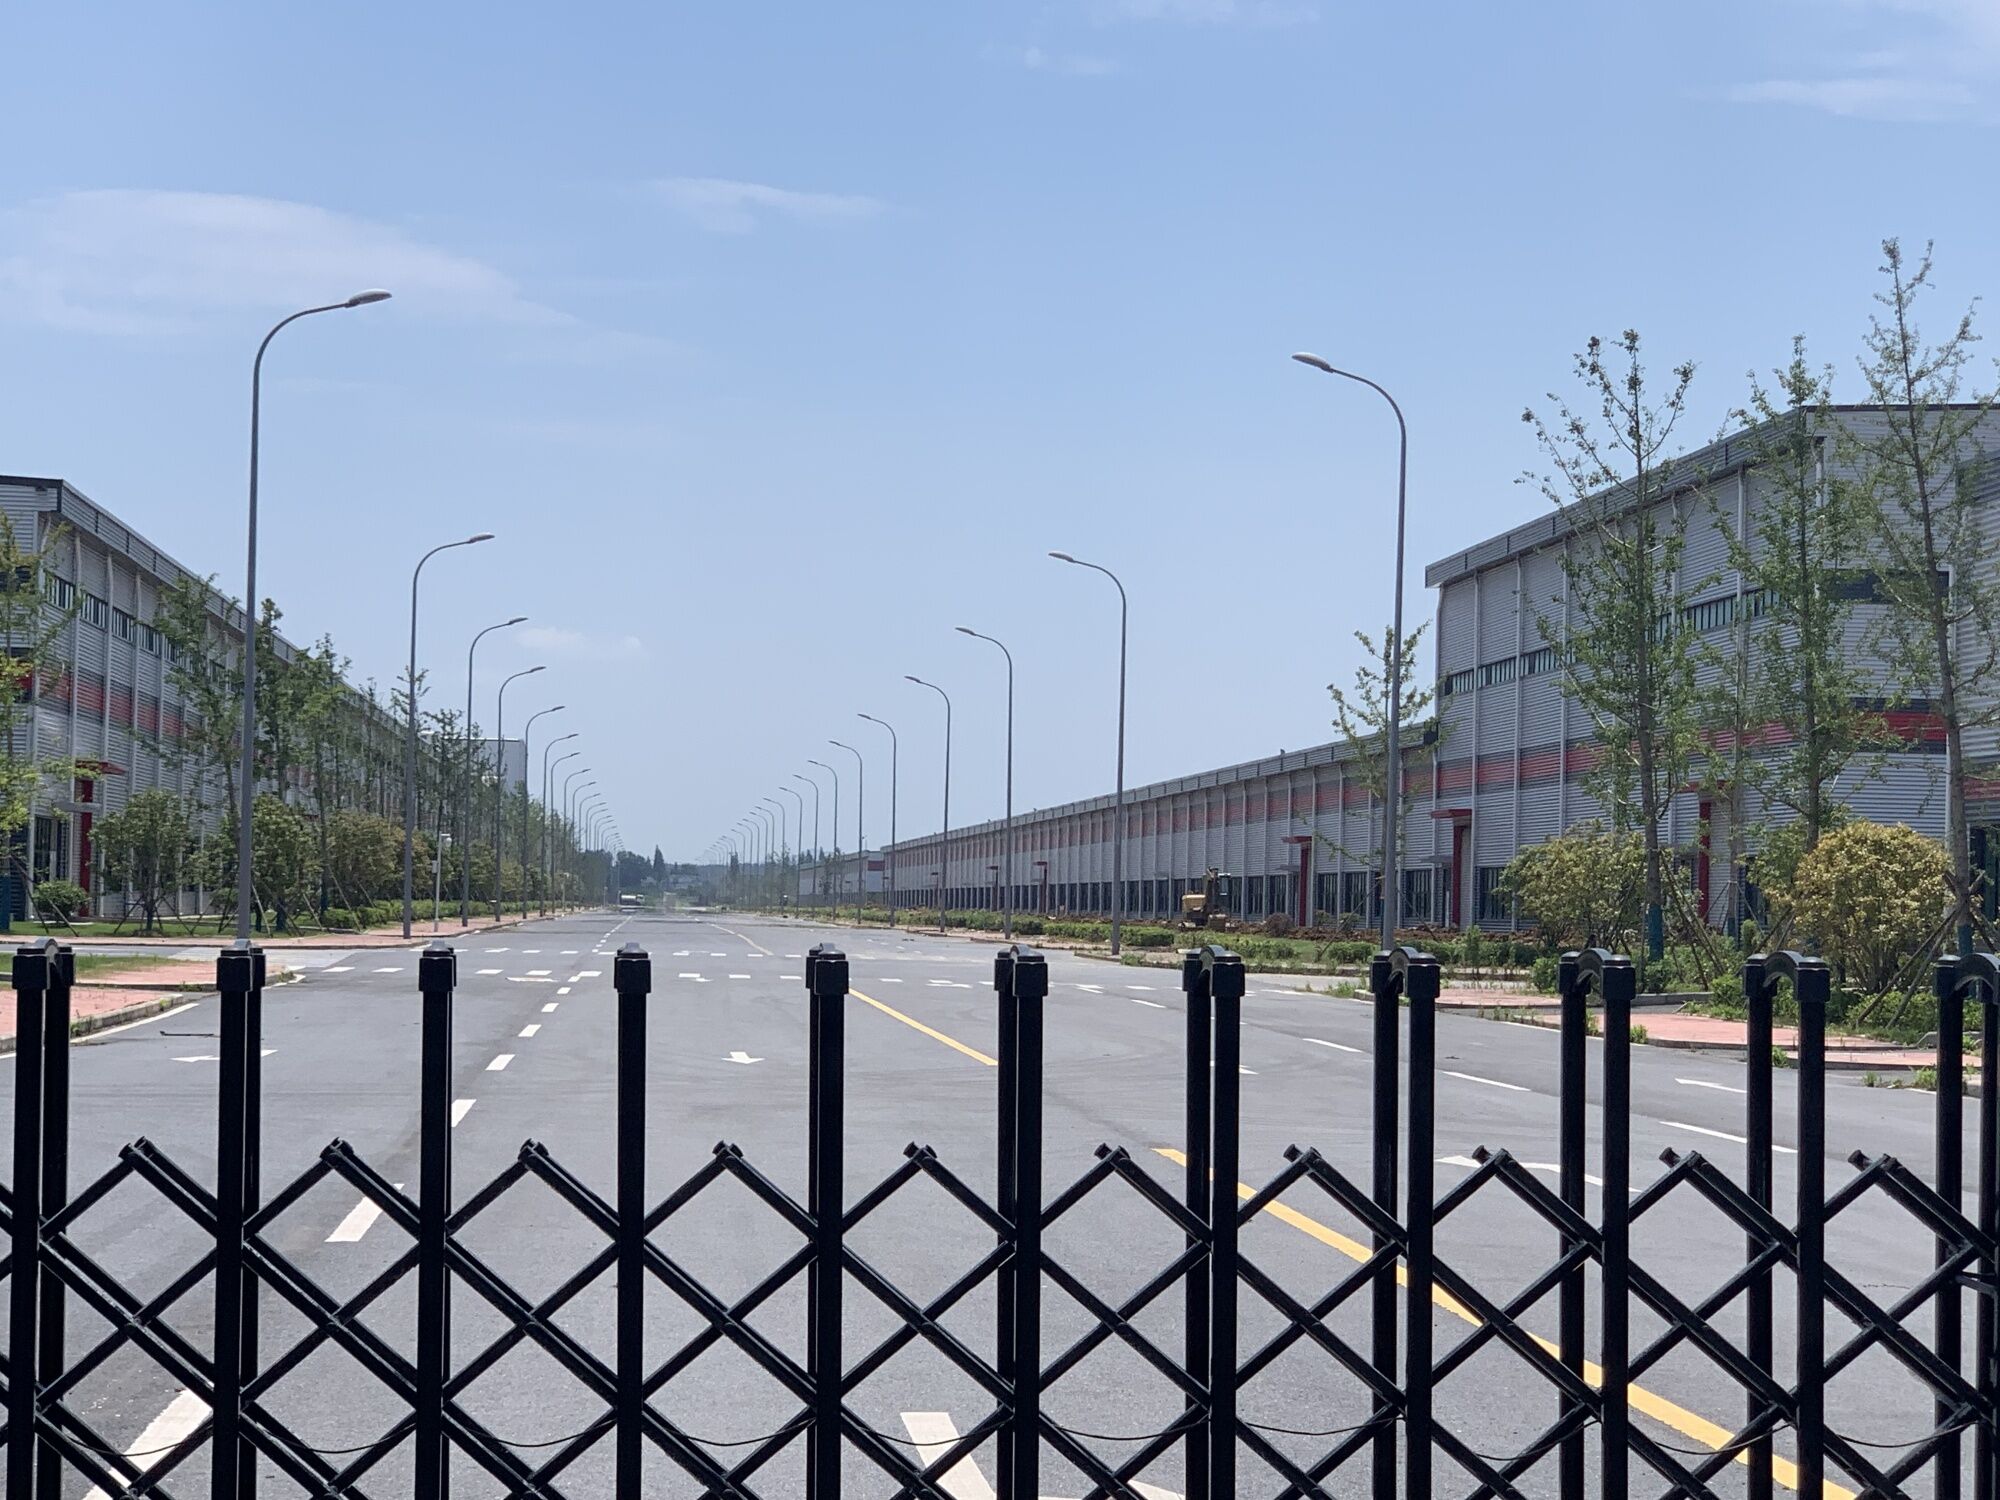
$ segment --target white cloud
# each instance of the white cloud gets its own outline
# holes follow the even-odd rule
[[[218,311],[297,308],[381,285],[421,313],[545,324],[568,323],[566,316],[528,300],[508,275],[488,263],[417,240],[399,228],[305,203],[242,195],[164,190],[111,189],[68,192],[0,213],[0,300],[0,314],[77,329],[111,333],[179,333]]]
[[[1922,123],[1992,117],[1990,86],[2000,68],[2000,5],[1993,0],[1804,0],[1801,7],[1816,14],[1808,26],[1824,36],[1827,22],[1837,22],[1843,32],[1865,38],[1852,53],[1832,57],[1814,76],[1773,77],[1742,85],[1729,92],[1736,101],[1810,108],[1845,117]]]
[[[707,231],[737,234],[750,232],[764,216],[778,216],[804,221],[851,221],[871,217],[884,207],[879,200],[863,195],[794,190],[758,183],[715,178],[677,177],[654,180],[649,187],[658,197]]]
[[[1093,0],[1093,10],[1100,21],[1162,21],[1189,24],[1245,24],[1261,26],[1289,26],[1317,20],[1318,7],[1303,0]]]
[[[1098,77],[1111,75],[1120,71],[1120,64],[1111,59],[1048,51],[1038,46],[1030,46],[1007,55],[1029,70],[1079,77]]]
[[[529,625],[521,630],[515,638],[520,645],[540,653],[587,661],[625,661],[643,657],[647,651],[641,639],[632,635],[591,634],[570,628]]]

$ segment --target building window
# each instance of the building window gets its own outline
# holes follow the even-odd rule
[[[1515,678],[1518,662],[1518,657],[1509,657],[1480,666],[1477,670],[1477,686],[1482,687],[1499,686],[1512,682]]]
[[[1503,892],[1501,882],[1505,867],[1485,866],[1476,869],[1475,922],[1482,924],[1493,923],[1508,923],[1512,921],[1511,901]]]
[[[1558,665],[1557,652],[1553,646],[1544,646],[1521,656],[1521,671],[1524,676],[1544,675],[1555,671]]]
[[[89,623],[100,628],[108,628],[110,609],[107,601],[85,591],[82,595],[81,615]]]
[[[120,639],[132,644],[137,640],[138,632],[137,622],[131,614],[121,609],[113,609],[112,614],[112,631]]]
[[[1475,684],[1475,670],[1468,668],[1448,675],[1441,685],[1440,696],[1450,696],[1457,693],[1471,690]]]
[[[1371,899],[1375,878],[1371,871],[1348,871],[1341,876],[1341,901],[1338,916],[1354,918],[1363,925],[1370,924],[1374,919],[1374,903]]]
[[[1252,875],[1247,882],[1247,895],[1246,916],[1259,917],[1264,913],[1265,877]]]
[[[1432,904],[1433,870],[1429,868],[1417,868],[1401,871],[1402,901],[1401,917],[1406,924],[1427,924],[1433,920]]]
[[[45,598],[59,610],[68,610],[74,605],[76,591],[73,583],[52,573],[43,573],[43,590]]]

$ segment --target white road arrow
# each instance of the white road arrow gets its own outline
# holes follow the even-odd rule
[[[727,1060],[732,1062],[745,1065],[753,1064],[765,1060],[759,1057],[754,1057],[741,1050],[733,1050]]]

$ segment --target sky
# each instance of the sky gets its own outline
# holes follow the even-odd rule
[[[530,616],[480,645],[474,692],[485,725],[501,676],[545,664],[509,691],[508,724],[552,703],[616,816],[626,846],[693,859],[814,757],[842,767],[842,847],[854,846],[853,744],[865,757],[868,843],[888,834],[887,721],[900,732],[899,834],[938,826],[943,706],[910,673],[953,694],[952,823],[999,816],[1005,792],[1005,663],[958,624],[1004,639],[1016,660],[1016,810],[1111,791],[1119,618],[1110,581],[1045,557],[1058,548],[1116,569],[1130,594],[1129,785],[1330,740],[1329,682],[1348,680],[1391,605],[1396,428],[1374,393],[1290,362],[1308,348],[1381,382],[1409,418],[1409,621],[1430,616],[1424,564],[1542,512],[1524,407],[1563,391],[1585,339],[1638,328],[1657,368],[1696,361],[1687,441],[1706,441],[1801,333],[1850,399],[1884,235],[1938,243],[1935,327],[1995,284],[1996,210],[1981,174],[2000,109],[2000,8],[1985,0],[1694,0],[1670,6],[1318,0],[858,0],[850,4],[190,4],[11,6],[0,25],[14,89],[0,157],[0,473],[62,477],[190,567],[240,594],[250,356],[278,316],[379,285],[395,299],[287,328],[265,365],[260,580],[296,641],[331,634],[361,680],[391,681],[407,652],[409,568],[427,547],[480,530],[496,540],[437,557],[424,572],[419,652],[442,700],[463,703],[466,643],[485,624]]]

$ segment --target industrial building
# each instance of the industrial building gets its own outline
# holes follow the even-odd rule
[[[1438,593],[1431,637],[1437,695],[1434,719],[1405,729],[1406,833],[1401,911],[1409,925],[1511,927],[1517,920],[1498,878],[1516,852],[1602,813],[1583,785],[1594,747],[1591,725],[1565,686],[1561,650],[1573,618],[1564,553],[1586,545],[1565,513],[1553,509],[1430,565],[1425,582]],[[1380,810],[1350,745],[1331,743],[1130,789],[1126,795],[1125,912],[1137,916],[1169,915],[1211,866],[1234,876],[1229,902],[1239,917],[1353,915],[1365,929],[1377,921]],[[1779,646],[1761,627],[1758,601],[1731,565],[1730,533],[1748,538],[1765,491],[1756,432],[1740,432],[1678,460],[1660,491],[1684,523],[1683,586],[1694,593],[1682,625],[1714,636],[1723,663]],[[1017,815],[1013,899],[1018,910],[1103,914],[1111,909],[1113,798],[1108,795]],[[1883,682],[1887,716],[1900,747],[1859,761],[1837,789],[1855,816],[1903,823],[1942,838],[1947,818],[1942,726],[1923,698]],[[951,831],[948,856],[938,835],[906,840],[887,852],[900,905],[934,905],[940,881],[953,908],[1000,906],[1005,827],[990,822]],[[1730,818],[1760,819],[1763,809],[1735,809],[1692,788],[1674,798],[1663,834],[1686,862],[1712,921],[1720,921],[1754,896],[1727,857]],[[1976,859],[2000,858],[2000,838],[1988,839],[1984,823],[2000,823],[2000,745],[1991,726],[1968,737],[1968,811]],[[1864,559],[1844,637],[1862,665],[1882,606],[1869,596]],[[1987,536],[2000,538],[2000,461],[1972,470],[1995,520]],[[1882,410],[1844,406],[1829,414],[1834,422],[1881,431]],[[1987,416],[1978,443],[2000,460],[2000,415]],[[1822,465],[1838,463],[1830,433],[1819,436]]]
[[[28,915],[28,886],[52,879],[72,880],[90,893],[93,913],[116,917],[125,909],[121,891],[103,891],[92,843],[93,820],[118,810],[138,791],[162,787],[200,806],[211,829],[222,822],[223,786],[174,753],[193,715],[173,684],[174,649],[154,623],[163,592],[196,575],[61,479],[0,475],[0,506],[23,552],[59,540],[37,583],[49,610],[70,614],[55,653],[64,661],[61,672],[25,684],[25,701],[16,703],[8,752],[13,758],[73,764],[74,780],[41,778],[32,791],[28,820],[16,834],[6,862],[15,917]],[[400,803],[402,727],[389,713],[357,692],[351,696],[363,753],[377,767],[378,811],[387,815]],[[242,611],[212,593],[211,633],[217,650],[241,653]],[[183,913],[203,910],[205,893],[189,888],[177,903]],[[297,649],[280,636],[271,644],[280,662],[296,658]]]

